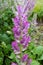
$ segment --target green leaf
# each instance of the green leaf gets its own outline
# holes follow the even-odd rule
[[[5,34],[3,34],[2,37],[2,41],[3,41],[8,44],[10,42],[10,38]]]
[[[43,46],[39,46],[34,49],[33,50],[33,54],[36,54],[41,55],[43,52]]]
[[[3,63],[3,58],[0,58],[0,65],[4,64]]]
[[[41,57],[37,59],[39,60],[43,60],[43,54],[40,56]]]
[[[37,61],[33,60],[31,63],[31,65],[39,65],[41,64]]]
[[[38,16],[41,16],[39,17],[43,16],[43,0],[37,0],[36,5],[34,9],[34,12],[38,14]]]
[[[11,59],[15,59],[15,55],[13,51],[9,57]]]
[[[0,52],[0,58],[3,58],[4,56],[3,52],[2,54],[2,49]]]
[[[2,41],[1,46],[3,49],[7,48],[6,44],[7,43],[3,42]]]
[[[9,57],[9,58],[13,60],[14,63],[15,61],[19,64],[17,65],[20,65],[19,60],[17,59],[15,54],[14,53],[13,51]]]
[[[6,65],[10,65],[11,61],[10,60],[6,58],[5,63]]]

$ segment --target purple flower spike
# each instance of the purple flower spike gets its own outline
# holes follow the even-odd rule
[[[12,30],[14,34],[15,41],[12,42],[12,48],[14,51],[15,54],[16,54],[16,57],[19,57],[20,63],[21,65],[30,65],[31,62],[33,61],[31,59],[28,59],[28,55],[27,54],[25,54],[22,56],[22,59],[21,59],[20,53],[22,55],[22,51],[25,51],[27,49],[28,45],[31,40],[31,39],[28,33],[28,30],[30,26],[30,23],[28,22],[28,14],[30,10],[33,10],[35,4],[35,0],[34,0],[34,3],[33,0],[23,0],[24,1],[24,5],[22,6],[19,3],[16,9],[18,14],[18,15],[15,16],[15,18],[12,19],[14,24],[14,26]],[[18,65],[16,63],[12,63],[11,65]],[[17,2],[17,0],[15,0]],[[22,47],[21,46],[22,46]],[[20,47],[21,47],[21,48]],[[20,59],[21,59],[21,60]]]
[[[12,62],[11,65],[17,65],[17,64]]]
[[[13,41],[12,44],[12,49],[15,50],[19,51],[20,50],[17,42],[15,41]]]
[[[24,54],[22,58],[22,62],[26,62],[28,59],[28,55],[26,54]]]

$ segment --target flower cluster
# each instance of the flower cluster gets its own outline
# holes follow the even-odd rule
[[[18,15],[16,15],[16,17],[12,19],[14,24],[14,26],[12,30],[14,34],[14,41],[12,43],[12,50],[13,48],[15,55],[16,53],[16,57],[18,54],[22,54],[19,59],[20,59],[21,65],[30,65],[31,59],[28,59],[28,55],[27,54],[23,54],[22,51],[25,51],[23,50],[27,49],[28,45],[31,40],[31,39],[28,33],[28,30],[30,26],[30,24],[27,19],[28,15],[27,17],[27,14],[24,13],[27,12],[28,7],[30,6],[30,9],[33,9],[31,8],[32,4],[34,7],[34,4],[32,2],[32,0],[31,1],[31,3],[30,5],[28,0],[27,3],[25,7],[24,8],[20,5],[17,6],[17,11]],[[13,63],[10,65],[17,65],[19,64]],[[28,5],[28,6],[27,7],[27,5]]]
[[[23,13],[22,8],[19,4],[17,8],[18,14],[14,19],[13,17],[13,20],[14,26],[12,30],[13,30],[15,41],[12,42],[12,47],[15,53],[18,52],[20,52],[21,50],[19,47],[20,46],[22,46],[22,52],[24,49],[25,48],[27,48],[28,44],[30,41],[30,37],[28,33],[28,30],[30,26],[30,24],[27,19],[27,16],[24,14]]]

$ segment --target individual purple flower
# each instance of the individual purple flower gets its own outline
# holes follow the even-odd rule
[[[24,21],[22,22],[27,21],[27,15],[23,14],[22,15],[22,21]]]
[[[12,49],[15,50],[19,51],[20,50],[17,42],[15,41],[13,41],[12,44]]]
[[[29,29],[30,25],[30,23],[28,21],[24,20],[22,25],[24,30],[24,28],[25,28]]]
[[[12,18],[12,19],[14,26],[18,26],[20,22],[20,20],[18,16],[14,17],[16,18]]]
[[[30,26],[30,23],[26,21],[27,22],[23,22],[22,31],[24,34],[28,34],[28,30]]]
[[[32,61],[32,59],[28,59],[27,64],[28,65],[30,65]]]
[[[14,36],[16,34],[18,37],[20,35],[21,31],[19,27],[15,27],[15,25],[12,30],[13,30]]]
[[[28,46],[28,42],[29,43],[31,39],[30,40],[30,36],[24,35],[26,36],[22,36],[24,37],[22,38],[20,43],[22,44],[24,48]]]
[[[24,25],[26,29],[27,27],[29,30],[30,24],[28,21],[24,21]]]
[[[18,65],[16,63],[12,62],[11,65]]]
[[[28,59],[28,55],[26,54],[24,54],[22,58],[22,62],[26,62]]]
[[[33,62],[32,61],[32,59],[29,59],[29,63]]]

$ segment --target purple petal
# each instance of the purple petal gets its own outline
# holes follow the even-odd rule
[[[15,41],[13,41],[12,44],[12,49],[15,50],[19,51],[20,50],[17,42]]]
[[[24,48],[28,46],[28,42],[29,43],[31,39],[30,40],[30,36],[25,36],[27,35],[23,36],[23,37],[20,42],[21,42],[21,43],[24,47]]]
[[[11,65],[17,65],[17,64],[12,62]]]
[[[13,29],[12,29],[14,34],[19,35],[20,35],[21,32],[19,27],[13,27]]]
[[[12,19],[15,26],[18,26],[20,22],[19,17],[17,15],[16,17]]]
[[[18,5],[17,7],[17,11],[19,15],[22,15],[23,14],[23,10],[22,6]]]
[[[28,44],[31,40],[30,36],[28,36],[25,43],[24,48],[28,46]]]
[[[26,22],[23,23],[23,31],[25,32],[27,29],[27,33],[30,26],[30,23],[26,21]]]
[[[28,59],[28,55],[26,54],[24,54],[22,58],[22,62],[26,62]]]
[[[26,21],[27,21],[27,17],[24,13],[22,16],[23,17],[21,17],[23,22]]]
[[[31,65],[30,64],[32,61],[32,59],[28,59],[27,64],[27,65]]]

